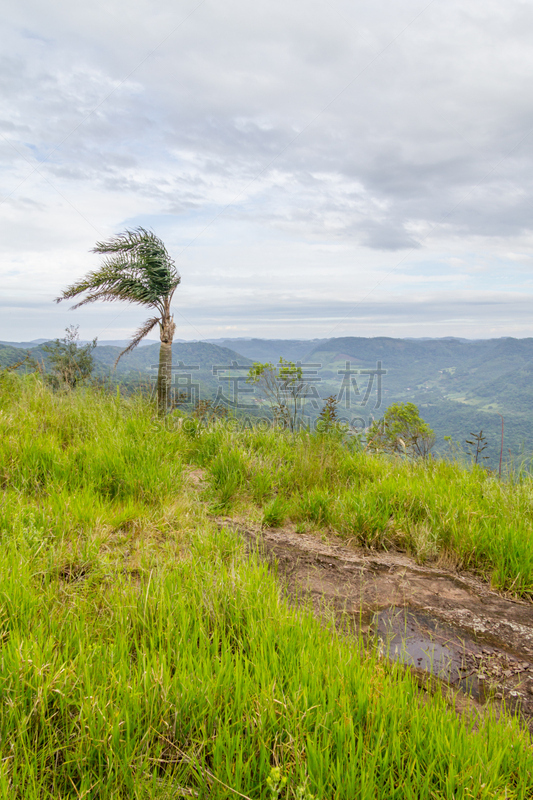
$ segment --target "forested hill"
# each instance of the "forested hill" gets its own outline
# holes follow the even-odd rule
[[[175,342],[172,347],[173,355],[173,365],[179,385],[198,384],[194,398],[215,396],[222,383],[227,384],[228,376],[239,374],[246,375],[252,361],[231,349],[204,342]],[[95,364],[94,375],[98,378],[108,378],[114,382],[121,383],[131,388],[137,385],[149,386],[155,379],[157,373],[159,360],[159,343],[139,347],[122,357],[115,369],[113,365],[124,347],[108,345],[97,346],[93,353]],[[46,369],[48,368],[48,355],[41,344],[30,343],[31,347],[24,350],[16,344],[0,344],[0,368],[14,365],[22,360],[26,352]],[[235,369],[235,364],[244,369]]]
[[[187,343],[174,343],[172,347],[173,357],[173,363],[176,367],[180,362],[185,366],[198,367],[202,373],[208,372],[212,374],[213,367],[231,366],[235,361],[243,365],[249,365],[253,363],[247,358],[234,350],[205,342],[189,342]],[[157,371],[159,360],[159,344],[155,344],[138,348],[122,357],[117,366],[117,374],[121,375],[137,373],[148,376],[153,370]],[[98,346],[94,352],[94,356],[97,363],[101,368],[112,369],[117,356],[123,348],[114,346]]]
[[[355,381],[360,392],[346,409],[346,392],[341,401],[341,411],[347,418],[358,417],[366,421],[372,417],[379,417],[387,406],[394,402],[412,402],[419,406],[422,415],[437,432],[439,450],[446,449],[445,435],[464,446],[471,433],[483,430],[489,445],[484,455],[490,455],[489,464],[497,464],[500,450],[502,414],[505,422],[504,455],[518,460],[524,453],[533,456],[533,338],[521,339],[507,338],[480,340],[467,340],[455,338],[431,339],[403,339],[387,337],[343,337],[309,342],[306,352],[300,341],[296,349],[292,340],[287,341],[285,350],[292,353],[292,360],[301,360],[304,366],[309,365],[309,375],[316,369],[317,387],[322,398],[339,393],[348,362],[351,370],[375,369],[378,361],[386,372],[382,377],[382,393],[379,404],[376,379],[366,403],[362,406],[369,378],[355,373],[350,380]],[[269,360],[274,361],[283,353],[275,340],[245,340],[246,354],[253,360],[264,360],[265,354],[271,354]],[[225,339],[225,344],[238,351],[244,348],[242,340]]]
[[[463,445],[470,434],[483,430],[489,444],[484,454],[490,456],[488,464],[497,464],[500,450],[502,415],[504,419],[504,454],[507,459],[533,455],[533,339],[515,339],[511,338],[473,341],[454,339],[426,340],[410,340],[381,337],[370,339],[354,337],[329,339],[309,352],[307,360],[322,364],[321,373],[331,386],[340,380],[337,371],[345,369],[347,359],[352,367],[373,368],[379,360],[386,373],[382,378],[383,386],[382,409],[372,410],[367,403],[366,409],[379,416],[384,408],[393,402],[414,402],[438,435],[440,449],[445,448],[444,435]]]
[[[533,338],[465,341],[451,339],[414,341],[381,337],[372,339],[346,337],[329,340],[310,351],[308,360],[321,363],[323,370],[335,371],[336,366],[350,360],[356,365],[371,367],[379,361],[387,372],[384,383],[387,392],[412,392],[430,395],[434,392],[454,400],[462,401],[489,410],[501,403],[517,412],[526,413],[532,408],[533,390]]]
[[[243,377],[252,361],[278,361],[280,357],[314,366],[307,374],[313,376],[317,397],[322,398],[339,393],[348,361],[350,370],[374,370],[379,361],[386,372],[382,377],[381,398],[377,396],[377,379],[369,396],[364,403],[369,377],[355,373],[351,379],[356,382],[359,393],[345,409],[346,394],[341,401],[341,413],[367,421],[372,417],[379,417],[392,402],[414,402],[438,435],[440,449],[445,449],[444,436],[464,444],[471,433],[483,430],[489,443],[490,464],[495,464],[499,458],[501,414],[505,421],[505,455],[517,459],[522,452],[533,456],[533,338],[522,339],[506,338],[471,341],[455,338],[414,340],[384,337],[343,337],[323,340],[224,339],[201,342],[176,342],[173,346],[174,366],[195,367],[191,372],[194,381],[199,382],[203,396],[214,396],[235,362],[244,369],[232,372]],[[153,343],[139,348],[122,358],[115,373],[112,366],[122,347],[100,344],[95,351],[96,376],[111,375],[114,379],[133,385],[137,382],[149,383],[155,375],[159,356],[159,343]],[[21,344],[27,344],[32,355],[46,364],[46,356],[40,343],[0,343],[0,367],[16,364],[23,356]],[[317,408],[308,408],[316,416]],[[215,369],[229,366],[227,371]]]
[[[280,357],[293,362],[304,360],[313,349],[327,341],[326,339],[303,340],[289,339],[215,339],[207,341],[221,347],[226,347],[238,352],[254,361],[275,363],[279,361]]]

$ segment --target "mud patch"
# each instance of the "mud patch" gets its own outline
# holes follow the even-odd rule
[[[258,526],[221,517],[217,524],[235,529],[266,558],[275,562],[290,594],[310,598],[317,613],[322,613],[326,604],[347,624],[369,638],[377,638],[384,654],[405,664],[420,675],[432,675],[482,702],[492,699],[520,712],[533,732],[533,603],[502,596],[471,575],[419,564],[405,554],[372,552],[350,547],[335,539],[324,541],[313,535],[296,533],[293,528],[263,530]]]

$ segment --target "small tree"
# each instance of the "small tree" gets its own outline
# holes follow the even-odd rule
[[[420,416],[417,406],[412,403],[400,403],[389,406],[381,420],[372,422],[367,434],[367,449],[376,452],[384,452],[422,458],[428,457],[435,443],[435,434],[429,426]]]
[[[302,367],[280,357],[278,364],[256,362],[251,367],[246,381],[258,386],[262,391],[270,405],[274,424],[295,431],[298,419],[307,390],[307,385],[304,381]]]
[[[488,447],[488,443],[481,429],[480,433],[470,433],[471,440],[466,439],[466,444],[470,445],[471,450],[467,450],[468,454],[472,456],[474,464],[478,464],[480,460],[485,460],[489,459],[489,456],[481,456],[482,452]]]
[[[317,422],[317,429],[322,432],[328,432],[336,428],[338,420],[338,398],[334,394],[326,398],[325,403],[319,414]]]
[[[171,304],[174,293],[181,280],[174,263],[170,257],[163,242],[151,231],[139,227],[134,230],[127,230],[106,241],[97,243],[92,252],[105,255],[99,270],[91,272],[63,291],[57,302],[85,294],[84,299],[74,305],[74,309],[96,301],[120,301],[137,304],[149,309],[154,316],[150,317],[136,332],[127,347],[117,357],[115,367],[121,357],[132,350],[158,325],[160,337],[159,367],[157,381],[157,398],[159,415],[165,415],[169,407],[172,375],[172,342],[176,327],[171,312]]]
[[[79,326],[68,326],[64,339],[56,339],[50,344],[45,345],[41,348],[48,354],[48,360],[51,366],[51,373],[46,377],[54,388],[68,388],[72,389],[91,376],[94,366],[93,351],[97,345],[97,338],[85,345],[79,344]]]

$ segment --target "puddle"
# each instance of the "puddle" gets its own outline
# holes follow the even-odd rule
[[[373,621],[378,636],[384,646],[384,650],[390,658],[429,672],[441,678],[450,678],[456,667],[460,668],[461,664],[454,664],[457,660],[456,655],[452,649],[445,644],[441,644],[425,635],[422,630],[415,614],[404,609],[391,608],[376,614]]]
[[[431,675],[482,703],[493,699],[523,716],[533,733],[533,605],[525,600],[503,597],[472,575],[416,563],[406,554],[367,551],[350,547],[338,539],[322,540],[315,535],[297,533],[293,528],[265,529],[247,522],[219,518],[220,527],[231,527],[245,537],[251,547],[275,564],[289,594],[295,598],[309,597],[317,614],[335,612],[341,625],[377,641],[383,654],[413,670],[421,677]]]
[[[390,659],[429,673],[440,679],[459,687],[464,691],[477,699],[483,699],[483,690],[477,675],[471,673],[471,660],[480,649],[476,643],[466,638],[460,638],[435,619],[405,608],[394,607],[374,613],[371,628],[380,642],[380,649]]]

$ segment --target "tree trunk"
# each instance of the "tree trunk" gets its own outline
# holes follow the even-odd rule
[[[157,384],[157,395],[158,415],[165,416],[169,408],[171,399],[172,369],[172,344],[175,327],[172,316],[168,315],[160,322],[160,339],[161,341],[159,359],[159,366]]]

